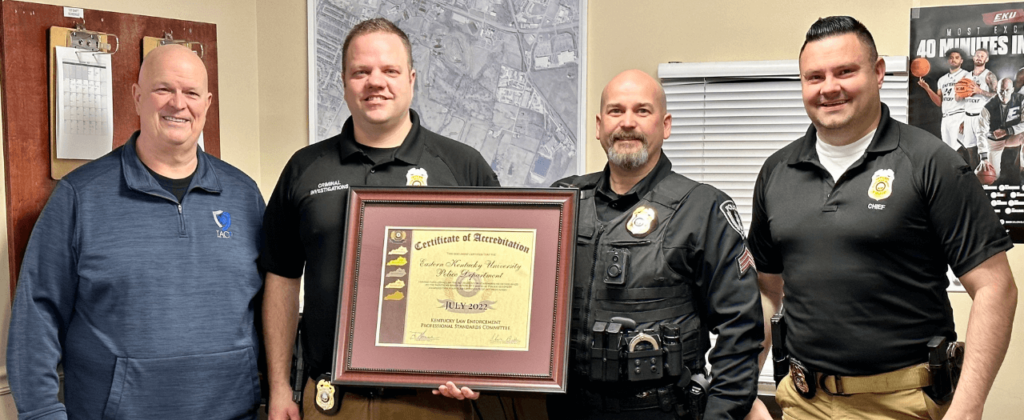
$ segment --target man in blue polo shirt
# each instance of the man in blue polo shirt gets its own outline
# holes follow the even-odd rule
[[[1007,349],[1017,296],[1005,252],[1012,244],[990,206],[974,173],[957,153],[925,131],[894,121],[879,96],[886,63],[878,57],[871,35],[861,23],[849,17],[829,17],[818,20],[808,32],[799,60],[804,105],[812,123],[806,135],[772,155],[762,167],[755,187],[749,245],[755,259],[762,292],[776,309],[784,302],[788,327],[786,347],[791,357],[791,371],[778,387],[777,398],[786,415],[795,418],[940,418],[945,411],[950,418],[980,418],[986,398]],[[966,355],[959,386],[951,404],[936,404],[925,392],[933,384],[927,368],[929,340],[938,335],[955,342],[952,308],[945,290],[947,265],[951,267],[975,301],[967,329]]]
[[[264,201],[255,183],[241,171],[203,152],[197,145],[212,99],[203,62],[193,52],[177,44],[157,48],[147,55],[132,93],[141,128],[122,147],[73,171],[58,182],[34,228],[23,261],[13,306],[8,351],[10,381],[20,419],[255,419],[260,397],[257,363],[258,346],[254,315],[255,299],[263,283],[256,266]],[[57,398],[60,387],[57,364],[62,363],[65,383],[63,403]]]

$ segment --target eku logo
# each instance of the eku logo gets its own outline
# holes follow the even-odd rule
[[[231,238],[232,233],[228,230],[231,224],[231,218],[230,213],[226,212],[222,210],[218,210],[212,212],[215,222],[220,229],[217,232],[217,238]]]

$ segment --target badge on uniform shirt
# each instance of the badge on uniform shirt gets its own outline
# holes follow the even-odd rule
[[[657,215],[655,209],[644,206],[641,206],[634,210],[626,225],[627,230],[635,237],[642,238],[649,234],[657,225]]]
[[[336,388],[331,384],[329,380],[325,378],[318,379],[316,386],[316,391],[315,402],[318,410],[325,414],[333,414],[337,412],[340,407],[336,402]]]
[[[882,200],[887,198],[891,195],[892,189],[892,184],[894,180],[894,171],[890,169],[882,169],[875,172],[872,178],[871,184],[868,191],[869,197],[875,200]]]
[[[428,185],[427,181],[428,175],[425,169],[421,168],[410,168],[406,175],[407,179],[407,186],[426,186]]]

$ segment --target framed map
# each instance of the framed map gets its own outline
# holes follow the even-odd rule
[[[585,126],[586,0],[422,0],[410,2],[378,0],[307,0],[308,19],[310,140],[311,144],[337,135],[350,114],[344,100],[341,75],[342,45],[349,30],[359,21],[384,16],[409,34],[417,77],[412,108],[419,113],[423,127],[476,148],[490,164],[503,186],[545,187],[566,176],[585,173]]]

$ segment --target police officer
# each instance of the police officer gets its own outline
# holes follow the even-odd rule
[[[752,260],[743,243],[743,228],[734,202],[723,192],[674,173],[669,159],[661,152],[662,143],[671,133],[671,115],[667,114],[665,94],[657,80],[639,70],[627,70],[611,80],[602,94],[596,134],[609,159],[604,171],[563,179],[554,185],[581,189],[573,299],[568,395],[549,398],[549,418],[624,418],[673,419],[682,414],[693,416],[689,397],[691,376],[703,377],[709,329],[720,333],[710,356],[711,370],[705,417],[711,419],[742,418],[748,411],[756,394],[758,341],[763,337],[760,302]],[[669,347],[679,342],[680,353],[665,352],[665,365],[679,361],[681,373],[667,369],[657,378],[645,375],[650,369],[662,369],[632,356],[640,348]],[[603,360],[602,355],[622,358],[617,366]],[[648,346],[643,332],[659,344]]]
[[[785,315],[789,328],[784,346],[791,356],[790,374],[779,384],[776,397],[788,418],[942,418],[981,418],[984,402],[1008,347],[1017,293],[1004,251],[1013,245],[989,205],[978,180],[960,156],[929,133],[893,120],[879,96],[886,63],[878,57],[871,34],[861,23],[850,17],[819,18],[808,32],[799,59],[804,106],[812,122],[806,135],[773,154],[764,164],[755,187],[749,245],[755,259],[762,292],[777,309],[785,295]],[[967,330],[967,350],[959,386],[949,405],[934,402],[936,379],[928,370],[929,342],[935,337],[955,341],[952,309],[945,291],[947,266],[951,266],[974,301]]]
[[[604,171],[560,180],[553,185],[581,189],[573,297],[568,394],[548,398],[549,419],[663,419],[698,418],[701,409],[707,419],[737,419],[746,416],[756,395],[758,345],[764,334],[752,257],[744,245],[741,221],[734,202],[721,191],[672,172],[671,162],[661,151],[662,142],[671,134],[671,115],[667,114],[665,92],[654,78],[638,70],[628,70],[615,77],[603,91],[597,122],[597,136],[609,159]],[[479,395],[449,382],[434,392],[450,397],[474,399]],[[709,347],[708,330],[718,331],[716,347],[710,352],[711,377],[709,386],[704,357]]]
[[[337,307],[346,204],[350,186],[499,186],[497,177],[477,150],[422,128],[418,114],[410,108],[416,77],[408,35],[390,21],[382,18],[374,18],[356,24],[344,41],[342,70],[346,102],[352,114],[339,135],[297,151],[286,165],[270,198],[264,220],[266,238],[259,262],[267,273],[264,300],[264,325],[270,385],[269,420],[298,420],[301,414],[288,379],[298,316],[299,277],[305,277],[305,303],[301,327],[303,355],[307,368],[301,419],[343,418],[348,419],[472,419],[476,415],[470,402],[439,399],[424,391],[404,389],[334,388],[329,382]]]

